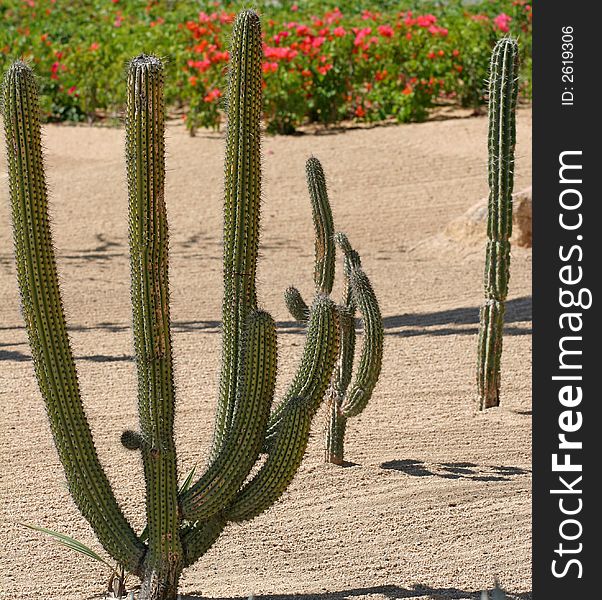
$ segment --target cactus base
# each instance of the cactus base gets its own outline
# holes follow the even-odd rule
[[[142,581],[140,591],[138,596],[139,600],[177,600],[179,580],[182,572],[182,564],[176,564],[174,565],[167,565],[163,568],[159,567],[149,568],[146,569]]]
[[[500,384],[501,376],[500,363],[502,351],[503,330],[505,307],[504,302],[491,300],[481,307],[480,318],[480,329],[478,355],[479,357],[477,374],[478,392],[478,410],[500,406]]]
[[[329,416],[326,435],[325,462],[341,466],[344,464],[344,442],[347,422],[347,418],[342,414],[340,406],[340,399],[338,395],[334,395],[330,398],[328,408]]]

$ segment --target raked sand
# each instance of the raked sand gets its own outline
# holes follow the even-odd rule
[[[385,328],[385,355],[381,379],[366,412],[349,422],[345,456],[354,466],[339,468],[322,463],[324,414],[318,414],[304,464],[285,497],[264,515],[242,526],[230,525],[210,552],[184,574],[181,590],[191,598],[265,596],[274,599],[412,598],[461,600],[475,597],[497,577],[512,598],[530,599],[531,377],[531,250],[514,249],[503,358],[502,406],[480,415],[474,412],[476,339],[485,248],[442,243],[436,236],[448,222],[486,195],[486,118],[477,117],[313,135],[265,138],[263,145],[265,179],[258,287],[261,304],[278,321],[280,362],[278,384],[280,397],[293,375],[305,338],[287,313],[281,295],[286,286],[296,284],[308,297],[313,285],[313,227],[304,178],[304,160],[312,153],[322,160],[327,174],[336,227],[348,233],[380,298]],[[137,426],[136,385],[130,318],[126,188],[122,129],[48,126],[44,131],[54,230],[65,303],[86,407],[102,461],[126,514],[138,528],[143,524],[143,479],[138,455],[119,446],[120,431]],[[4,151],[0,163],[0,585],[0,598],[26,600],[89,599],[102,593],[108,570],[17,524],[21,521],[65,532],[99,549],[97,541],[71,501],[52,441],[34,376],[19,306],[12,247]],[[170,125],[167,144],[167,198],[170,228],[172,316],[178,402],[176,429],[181,472],[204,463],[211,436],[219,367],[220,341],[223,134],[203,132],[191,139],[181,125]],[[531,111],[519,110],[516,190],[531,184]]]

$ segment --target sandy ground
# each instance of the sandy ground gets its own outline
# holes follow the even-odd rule
[[[531,252],[514,250],[503,363],[502,408],[474,414],[476,333],[482,292],[483,249],[439,243],[434,235],[486,193],[486,118],[479,117],[326,134],[268,138],[263,142],[265,175],[259,291],[261,302],[279,323],[280,367],[278,388],[281,395],[291,378],[303,344],[302,332],[293,325],[282,300],[283,289],[293,282],[308,295],[312,287],[313,232],[304,178],[304,159],[312,153],[322,159],[329,180],[335,221],[358,248],[380,299],[385,323],[385,357],[381,380],[364,415],[349,422],[346,458],[354,465],[342,468],[322,464],[324,415],[318,415],[304,464],[286,496],[266,514],[243,526],[229,526],[214,548],[183,576],[182,591],[191,597],[230,598],[254,594],[272,599],[373,598],[466,599],[499,580],[513,598],[530,599]],[[45,129],[49,184],[64,296],[86,406],[102,460],[127,515],[138,528],[143,524],[143,486],[139,458],[119,445],[120,431],[136,425],[135,370],[132,362],[123,135],[121,130],[50,126]],[[0,478],[0,597],[8,599],[89,599],[102,593],[108,570],[17,524],[22,521],[65,532],[100,548],[68,495],[33,374],[16,291],[4,156],[0,165]],[[183,473],[198,461],[202,467],[211,435],[220,350],[222,135],[207,132],[190,139],[180,125],[169,127],[167,196],[171,234],[172,313],[178,387],[177,444]],[[531,184],[531,112],[523,108],[519,113],[516,190]]]

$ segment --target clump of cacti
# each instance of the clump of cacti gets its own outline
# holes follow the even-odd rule
[[[347,420],[360,414],[368,404],[380,374],[383,349],[383,323],[378,303],[370,281],[362,269],[359,255],[351,246],[345,233],[334,233],[333,218],[323,169],[318,159],[311,157],[306,164],[307,182],[311,201],[315,233],[315,258],[314,279],[316,294],[331,294],[335,278],[336,245],[342,250],[344,257],[345,294],[340,304],[336,306],[339,326],[339,350],[336,368],[327,393],[328,401],[328,418],[325,440],[325,461],[342,466],[344,462],[344,443]],[[285,301],[292,316],[303,323],[308,317],[308,308],[299,291],[292,286],[285,291]],[[356,308],[360,313],[364,326],[363,344],[354,379],[353,374],[356,341],[355,320]]]
[[[139,535],[124,516],[100,463],[82,403],[63,310],[48,214],[48,200],[42,155],[37,88],[32,70],[21,61],[12,64],[3,81],[3,104],[17,269],[24,316],[39,386],[46,405],[51,429],[73,498],[107,552],[127,570],[141,578],[141,600],[175,600],[180,575],[213,545],[228,522],[248,521],[270,507],[283,493],[298,469],[308,441],[310,423],[328,387],[338,354],[338,311],[321,287],[306,314],[308,325],[306,341],[298,371],[283,401],[271,412],[275,386],[277,355],[275,324],[269,314],[258,309],[255,281],[258,247],[261,186],[260,151],[260,120],[262,105],[262,45],[259,16],[251,10],[241,11],[234,24],[229,72],[225,169],[223,343],[218,405],[210,462],[199,480],[179,491],[173,430],[175,406],[169,308],[168,261],[168,233],[165,202],[163,68],[160,59],[143,54],[129,64],[126,119],[126,147],[134,340],[138,380],[139,431],[125,431],[121,437],[124,447],[141,452],[146,484],[146,527]],[[258,470],[252,470],[262,451],[269,453]]]
[[[480,312],[477,377],[478,391],[478,409],[481,410],[499,405],[501,370],[500,371],[505,304],[510,273],[510,237],[512,233],[512,200],[516,130],[515,116],[518,91],[518,44],[514,39],[506,37],[498,41],[492,53],[489,84],[489,126],[488,139],[489,161],[489,189],[486,260],[484,278],[485,300]]]

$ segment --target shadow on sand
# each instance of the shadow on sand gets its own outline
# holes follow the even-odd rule
[[[380,465],[383,469],[399,471],[414,477],[438,477],[448,479],[467,479],[475,481],[507,481],[516,476],[531,472],[520,467],[479,465],[465,462],[435,463],[427,465],[423,460],[403,459],[401,460],[393,460],[385,462]]]
[[[479,316],[479,307],[463,307],[454,309],[424,313],[410,313],[394,316],[385,316],[382,320],[386,335],[402,337],[423,336],[472,335],[478,334]],[[532,318],[532,300],[530,296],[513,299],[506,303],[506,309],[504,334],[509,335],[527,335],[532,333],[531,327],[510,325],[516,322],[529,322]],[[172,321],[172,332],[177,333],[201,332],[210,333],[221,333],[221,322],[216,320]],[[111,333],[130,331],[130,324],[106,322],[88,326],[70,326],[68,330],[77,332],[88,331],[103,331]],[[12,346],[23,345],[19,343],[1,345],[12,349],[0,349],[0,361],[27,361],[31,359],[28,351],[13,350]],[[77,360],[100,362],[132,361],[133,357],[129,355],[112,356],[95,354],[76,357]],[[278,321],[277,326],[279,332],[285,334],[302,334],[305,328],[295,321]],[[23,330],[23,325],[0,327],[0,331]],[[441,327],[446,325],[454,325],[454,327]],[[400,328],[407,328],[397,331],[392,331]],[[455,327],[458,325],[471,327]]]
[[[417,585],[407,588],[395,585],[383,585],[374,587],[358,588],[336,592],[330,592],[319,594],[269,594],[254,596],[255,600],[345,600],[360,596],[382,595],[391,600],[411,598],[422,598],[432,600],[480,600],[482,592],[467,591],[454,588],[435,588],[427,586]],[[181,600],[242,600],[235,597],[211,598],[201,595],[192,594],[180,596]],[[507,600],[531,600],[531,592],[516,594],[507,592]]]

